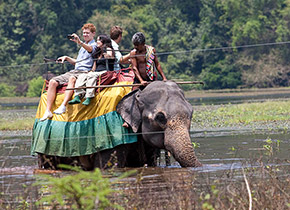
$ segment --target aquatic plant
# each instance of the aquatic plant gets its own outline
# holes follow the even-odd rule
[[[200,147],[200,143],[196,142],[192,142],[192,144],[195,149]]]
[[[86,210],[95,209],[104,209],[108,207],[111,207],[115,209],[124,209],[116,203],[111,202],[110,197],[114,194],[121,194],[118,190],[113,189],[111,186],[119,180],[135,172],[132,171],[126,172],[113,181],[108,178],[104,178],[100,169],[96,169],[92,172],[84,171],[78,168],[64,165],[60,165],[61,168],[72,170],[76,172],[76,173],[68,175],[61,177],[57,177],[49,175],[42,175],[39,180],[36,184],[41,186],[43,190],[44,194],[40,201],[39,200],[38,205],[50,206],[52,208],[56,208],[57,206],[68,207],[68,206],[72,209]]]
[[[273,156],[274,151],[279,151],[280,147],[280,145],[281,141],[279,140],[274,141],[270,138],[267,138],[265,141],[266,144],[263,145],[263,147],[266,151],[267,152],[266,154],[270,156]]]

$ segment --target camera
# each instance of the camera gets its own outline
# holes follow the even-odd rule
[[[70,39],[74,39],[74,36],[69,34],[68,36],[67,34],[67,38]]]

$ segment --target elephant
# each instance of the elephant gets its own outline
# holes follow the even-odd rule
[[[145,165],[150,166],[157,166],[157,159],[160,155],[160,150],[164,149],[172,154],[176,161],[183,167],[198,167],[203,165],[197,160],[189,133],[193,109],[189,102],[186,100],[183,92],[175,82],[171,81],[154,81],[141,90],[141,88],[135,90],[129,93],[122,98],[117,105],[116,111],[130,127],[135,134],[138,135],[138,141],[133,143],[118,145],[111,149],[106,149],[90,155],[75,157],[63,157],[51,156],[38,153],[39,167],[44,168],[58,169],[57,165],[61,163],[80,166],[85,170],[91,170],[95,168],[107,168],[116,165],[119,167],[141,167]]]
[[[117,111],[122,117],[132,128],[135,133],[142,133],[141,140],[153,148],[160,149],[164,149],[170,152],[178,163],[183,167],[197,167],[203,165],[197,160],[189,133],[193,109],[190,103],[186,100],[183,92],[175,82],[171,81],[155,81],[146,86],[143,90],[138,89],[124,96],[117,106]]]

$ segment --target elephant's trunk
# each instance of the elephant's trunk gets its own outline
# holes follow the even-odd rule
[[[189,130],[190,121],[188,122],[183,122],[188,120],[185,118],[174,118],[176,119],[172,119],[168,122],[164,135],[164,143],[165,147],[174,157],[179,163],[182,167],[198,167],[203,165],[197,160],[197,159],[195,155],[194,149],[190,139]]]

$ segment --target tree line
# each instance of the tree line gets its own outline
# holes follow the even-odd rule
[[[98,34],[108,33],[112,25],[119,25],[124,29],[123,38],[119,49],[132,49],[131,36],[139,30],[145,33],[147,44],[153,45],[156,49],[164,71],[169,79],[180,80],[202,80],[206,85],[198,87],[194,85],[183,87],[188,90],[194,88],[212,89],[258,87],[270,87],[289,86],[289,78],[290,72],[288,54],[289,56],[290,26],[290,0],[246,0],[242,1],[228,0],[186,0],[182,1],[172,0],[157,1],[153,0],[109,0],[105,1],[97,0],[92,1],[88,0],[44,0],[40,2],[35,0],[2,0],[0,6],[0,96],[29,96],[38,95],[43,83],[42,77],[48,70],[55,74],[74,68],[69,65],[51,64],[45,65],[43,57],[54,59],[62,55],[77,56],[78,47],[76,44],[67,40],[66,35],[75,32],[81,35],[80,27],[85,23],[90,22],[96,25]]]

